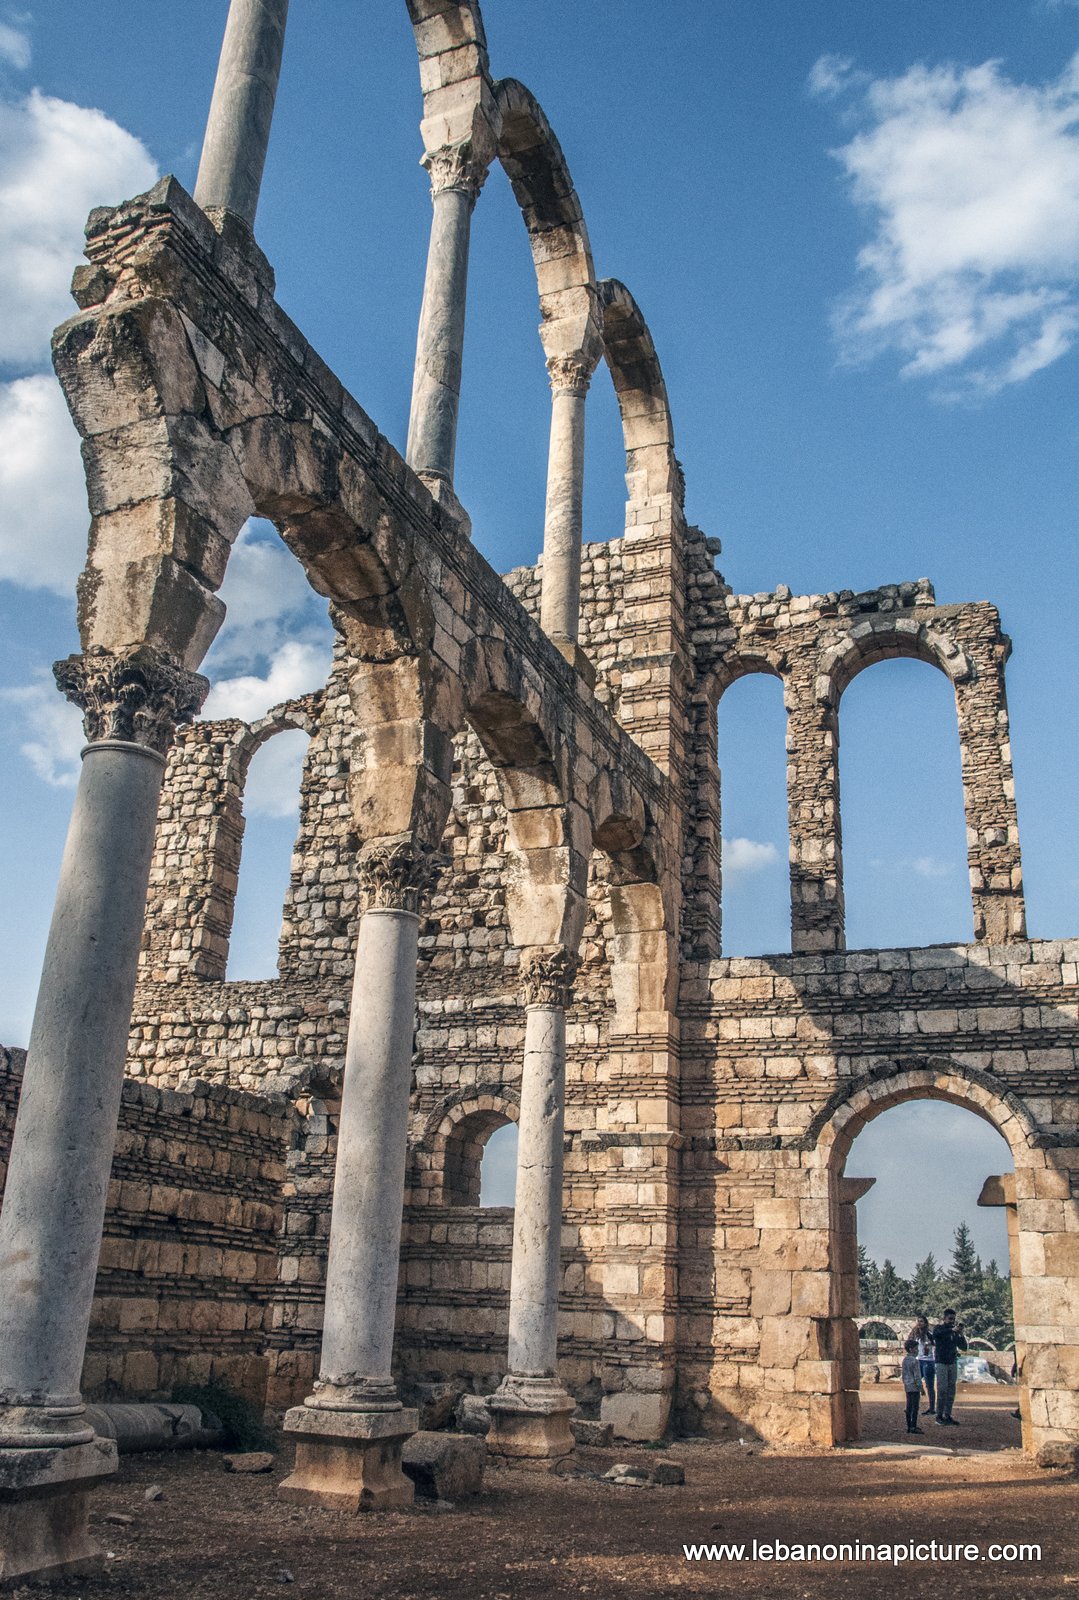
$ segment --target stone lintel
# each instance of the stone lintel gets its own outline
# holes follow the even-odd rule
[[[864,1196],[874,1185],[877,1180],[873,1178],[862,1178],[842,1177],[838,1183],[838,1196],[841,1204],[853,1204]]]
[[[1013,1172],[1007,1174],[990,1176],[985,1181],[977,1201],[979,1207],[1000,1207],[1016,1205],[1015,1177]]]
[[[354,1514],[401,1508],[412,1504],[415,1485],[403,1474],[401,1457],[404,1443],[418,1428],[418,1411],[407,1409],[368,1412],[332,1410],[304,1405],[288,1410],[283,1428],[296,1438],[296,1455],[293,1471],[280,1486],[280,1492],[287,1500]]]
[[[95,1437],[91,1442],[63,1447],[0,1449],[0,1590],[31,1581],[84,1574],[98,1569],[103,1563],[103,1552],[88,1529],[89,1494],[99,1478],[113,1474],[117,1466],[116,1442]]]

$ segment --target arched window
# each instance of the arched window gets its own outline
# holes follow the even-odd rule
[[[726,956],[784,952],[790,949],[790,910],[786,768],[786,715],[781,682],[770,675],[757,672],[741,677],[726,689],[719,703],[718,730],[722,839],[722,953]]]
[[[283,907],[290,880],[292,858],[298,829],[300,786],[309,737],[304,731],[288,727],[264,740],[250,761],[243,793],[244,830],[226,977],[230,980],[259,980],[276,977]]]
[[[480,1167],[479,1203],[481,1207],[510,1207],[514,1206],[518,1144],[518,1125],[510,1121],[491,1134],[483,1148]]]
[[[971,941],[973,929],[967,865],[962,780],[953,687],[942,674],[922,661],[897,659],[878,662],[858,674],[843,692],[839,707],[841,804],[847,948],[906,946]]]
[[[470,1112],[456,1120],[442,1136],[444,1140],[442,1160],[442,1200],[446,1205],[467,1206],[512,1206],[514,1202],[517,1144],[517,1127],[502,1110],[488,1106]]]

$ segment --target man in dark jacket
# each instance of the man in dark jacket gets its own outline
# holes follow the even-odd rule
[[[949,1307],[943,1314],[943,1320],[933,1329],[932,1336],[934,1341],[937,1414],[937,1425],[958,1425],[951,1415],[956,1388],[958,1352],[967,1350],[967,1343],[962,1331],[962,1325],[956,1324],[956,1311]]]

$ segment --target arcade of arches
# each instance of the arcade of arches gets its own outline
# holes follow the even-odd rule
[[[659,358],[625,286],[597,278],[565,158],[539,107],[519,82],[491,78],[478,4],[409,0],[424,87],[423,137],[435,201],[407,456],[402,459],[275,303],[273,274],[251,236],[284,30],[286,0],[233,0],[195,199],[172,180],[90,220],[76,316],[56,333],[55,363],[84,442],[94,527],[79,601],[82,653],[57,667],[59,686],[85,710],[88,743],[29,1053],[5,1052],[0,1080],[9,1154],[0,1254],[13,1286],[0,1305],[0,1532],[37,1572],[86,1550],[85,1490],[114,1459],[82,1420],[80,1395],[161,1396],[179,1379],[220,1375],[286,1418],[297,1459],[284,1493],[348,1510],[398,1504],[412,1492],[399,1467],[416,1382],[435,1375],[491,1397],[490,1448],[508,1462],[558,1460],[574,1447],[568,1420],[578,1404],[629,1439],[717,1431],[732,1418],[770,1440],[830,1444],[852,1433],[848,1144],[874,1111],[911,1096],[944,1096],[989,1118],[1012,1147],[1015,1179],[997,1187],[1011,1219],[1026,1447],[1079,1440],[1079,943],[1027,939],[1003,672],[1009,645],[988,602],[939,606],[925,580],[857,593],[734,595],[713,565],[718,545],[688,524]],[[846,951],[836,729],[840,696],[855,674],[894,654],[925,659],[951,680],[957,709],[975,938],[969,946]],[[225,982],[244,771],[267,726],[193,721],[206,689],[196,670],[221,620],[220,586],[231,544],[249,515],[268,517],[332,608],[338,647],[327,687],[268,719],[311,734],[276,980]],[[543,562],[500,580],[476,553],[452,484],[469,227],[491,161],[510,174],[535,262],[553,399]],[[716,706],[726,685],[749,670],[779,676],[788,708],[791,952],[757,959],[722,958]],[[610,369],[624,422],[628,493],[624,533],[582,549],[580,519],[586,391],[601,358]],[[521,1148],[514,1214],[478,1206],[477,1163],[487,1135],[516,1120]]]

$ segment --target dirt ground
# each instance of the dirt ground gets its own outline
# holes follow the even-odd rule
[[[561,1477],[489,1469],[484,1494],[449,1511],[421,1505],[409,1512],[357,1518],[285,1504],[274,1491],[289,1466],[286,1447],[269,1476],[227,1476],[217,1453],[129,1456],[95,1498],[94,1525],[112,1556],[100,1577],[63,1580],[50,1592],[92,1600],[250,1600],[287,1595],[322,1600],[558,1600],[563,1597],[732,1595],[856,1600],[944,1589],[967,1596],[1079,1600],[1079,1479],[1040,1470],[1007,1445],[1015,1390],[962,1390],[955,1409],[963,1428],[928,1430],[922,1444],[938,1450],[944,1439],[962,1454],[893,1456],[887,1442],[906,1444],[899,1385],[885,1385],[866,1395],[867,1448],[782,1456],[756,1444],[677,1442],[661,1453],[633,1447],[578,1452],[577,1470],[599,1475],[618,1460],[644,1465],[672,1459],[685,1465],[684,1487],[618,1487],[593,1476]],[[1041,1544],[1041,1561],[918,1562],[899,1567],[867,1562],[686,1561],[683,1543],[745,1541],[797,1543],[931,1541],[988,1546],[992,1541]],[[14,1590],[19,1600],[42,1600],[42,1588]],[[132,1517],[129,1526],[108,1523],[108,1512]],[[164,1498],[147,1502],[145,1490],[160,1484]]]

